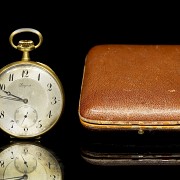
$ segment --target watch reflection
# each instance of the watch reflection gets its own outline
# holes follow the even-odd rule
[[[63,165],[59,158],[52,151],[44,147],[39,143],[41,142],[36,143],[28,142],[13,142],[8,145],[1,147],[0,158],[0,180],[35,180],[33,179],[43,180],[47,179],[48,180],[63,180]]]

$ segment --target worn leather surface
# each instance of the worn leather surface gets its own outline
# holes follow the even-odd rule
[[[99,45],[91,48],[86,57],[79,104],[79,116],[82,121],[96,125],[97,124],[104,125],[147,125],[180,125],[180,45]]]

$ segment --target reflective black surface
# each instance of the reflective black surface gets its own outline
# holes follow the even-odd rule
[[[7,9],[8,17],[3,13],[1,17],[0,40],[0,67],[17,60],[21,60],[21,53],[13,48],[9,43],[9,36],[15,29],[26,27],[34,28],[38,30],[42,33],[44,40],[42,44],[38,49],[31,52],[31,60],[38,61],[47,64],[54,70],[61,80],[65,93],[65,107],[64,112],[60,120],[53,129],[49,131],[46,135],[42,136],[40,140],[41,145],[53,151],[63,164],[64,180],[79,179],[113,179],[145,179],[145,177],[154,178],[164,178],[169,176],[172,179],[179,177],[180,133],[176,132],[147,132],[143,135],[140,135],[136,132],[113,132],[97,133],[84,130],[80,124],[78,114],[78,107],[85,57],[91,47],[100,44],[180,44],[180,30],[178,24],[179,20],[177,10],[172,13],[160,7],[154,5],[148,10],[147,8],[150,4],[142,6],[142,4],[136,7],[132,4],[122,5],[105,3],[106,7],[101,4],[97,6],[97,3],[77,4],[77,2],[64,4],[50,3],[46,4],[42,4],[38,8],[37,3],[29,2],[22,8],[15,3],[17,7],[10,11],[8,4]],[[11,140],[8,135],[0,131],[0,146],[2,147],[9,144]],[[158,163],[149,164],[149,159],[161,160]],[[127,163],[124,165],[119,160],[121,156]],[[142,159],[146,160],[147,164],[138,164]],[[131,161],[130,165],[126,164]],[[112,162],[116,159],[116,163]]]

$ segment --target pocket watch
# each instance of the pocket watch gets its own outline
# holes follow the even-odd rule
[[[0,180],[10,180],[8,179],[17,180],[32,180],[36,179],[41,180],[62,180],[63,178],[63,165],[62,163],[53,152],[47,149],[36,143],[24,142],[17,142],[19,143],[14,143],[4,147],[0,153]]]
[[[40,62],[32,61],[31,62],[29,52],[37,48],[41,45],[43,39],[42,34],[38,31],[34,29],[30,28],[20,28],[11,33],[9,39],[10,43],[14,48],[19,50],[23,52],[22,59],[18,61],[13,62],[0,69],[0,128],[7,133],[12,137],[23,138],[30,138],[39,137],[48,131],[57,123],[61,116],[63,111],[64,103],[64,94],[63,87],[60,80],[53,70],[47,65]],[[24,33],[25,32],[33,33],[38,36],[39,41],[36,46],[32,40],[20,40],[16,46],[13,41],[14,36],[20,33]]]

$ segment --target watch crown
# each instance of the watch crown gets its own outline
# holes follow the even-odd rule
[[[17,49],[23,51],[30,51],[36,48],[35,47],[35,46],[33,41],[31,40],[20,40],[17,46]]]
[[[29,52],[30,51],[35,49],[35,47],[34,42],[31,40],[20,40],[17,46],[17,49],[21,51],[23,51],[23,55],[22,60],[28,61],[29,59],[30,61]]]

